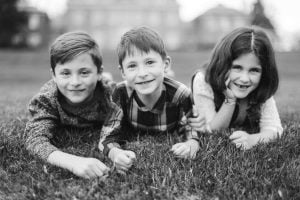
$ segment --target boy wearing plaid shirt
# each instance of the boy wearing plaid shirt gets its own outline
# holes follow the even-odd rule
[[[190,90],[183,84],[164,76],[171,64],[170,58],[166,53],[163,42],[159,35],[152,30],[146,27],[141,27],[131,30],[124,34],[118,47],[119,66],[122,76],[125,81],[118,84],[113,94],[113,100],[120,108],[112,110],[105,123],[101,131],[99,149],[113,161],[118,171],[127,171],[132,165],[136,157],[134,152],[121,149],[120,144],[127,140],[133,132],[148,132],[156,134],[164,132],[172,133],[178,130],[181,126],[180,119],[189,112],[193,112],[193,103]],[[190,128],[185,129],[187,141],[173,145],[171,151],[177,156],[183,158],[194,158],[199,148],[197,132]],[[199,116],[194,118],[189,118],[189,124],[194,127],[202,125],[202,120]]]

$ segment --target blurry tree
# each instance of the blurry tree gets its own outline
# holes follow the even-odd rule
[[[12,45],[14,36],[21,31],[24,26],[27,22],[27,18],[24,12],[19,12],[17,8],[17,4],[18,0],[0,0],[0,47],[8,47]]]
[[[251,24],[254,25],[259,26],[263,28],[271,30],[275,32],[274,27],[271,22],[267,17],[264,12],[264,8],[261,2],[261,0],[256,0],[258,1],[254,4],[254,8],[252,12],[251,13]]]

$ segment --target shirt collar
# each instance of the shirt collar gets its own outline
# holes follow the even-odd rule
[[[164,107],[166,100],[166,88],[164,84],[163,83],[162,90],[161,94],[159,98],[152,109],[150,111],[140,99],[137,94],[135,90],[133,92],[130,98],[132,99],[130,100],[136,101],[137,104],[140,110],[144,111],[148,111],[159,114],[163,112]]]

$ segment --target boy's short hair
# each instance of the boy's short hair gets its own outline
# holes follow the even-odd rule
[[[153,50],[160,54],[164,60],[167,56],[164,43],[161,37],[158,33],[151,29],[147,27],[138,27],[130,30],[123,35],[117,49],[118,54],[119,64],[122,68],[122,63],[125,58],[126,55],[130,55],[133,54],[135,48],[147,53],[151,50]]]
[[[50,47],[50,59],[51,67],[53,71],[54,74],[55,70],[55,66],[58,64],[63,64],[70,61],[75,57],[83,53],[87,53],[91,55],[93,62],[97,68],[99,73],[103,72],[102,61],[102,55],[101,55],[99,47],[95,40],[88,34],[86,32],[78,31],[74,31],[72,32],[68,32],[57,37]]]

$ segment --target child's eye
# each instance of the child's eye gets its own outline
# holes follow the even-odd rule
[[[261,73],[261,69],[257,68],[253,68],[249,71],[252,72],[257,73]]]
[[[136,67],[136,65],[135,64],[131,64],[127,66],[128,69],[132,69]]]
[[[152,60],[150,60],[145,63],[149,65],[150,65],[154,63],[154,61]]]
[[[70,75],[70,73],[66,71],[64,71],[60,73],[62,76],[66,76]]]
[[[91,72],[87,71],[82,71],[81,74],[83,75],[87,75]]]

